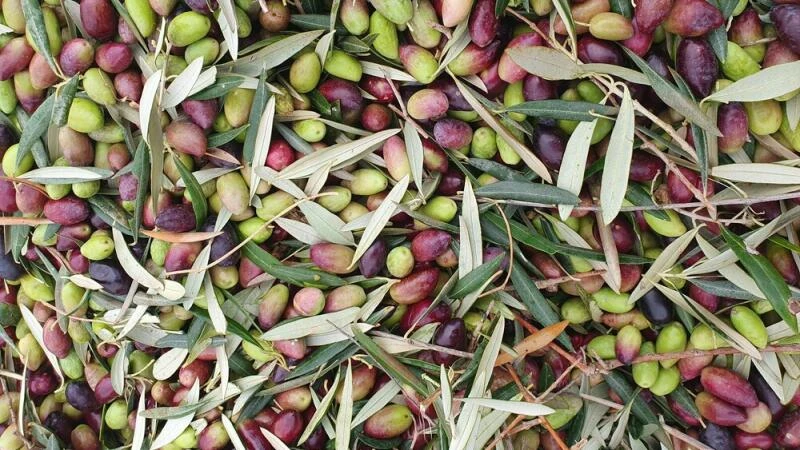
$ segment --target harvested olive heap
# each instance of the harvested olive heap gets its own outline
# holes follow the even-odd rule
[[[301,449],[730,450],[800,448],[800,238],[800,1],[794,0],[408,0],[2,0],[0,23],[0,353],[0,449],[265,450]]]

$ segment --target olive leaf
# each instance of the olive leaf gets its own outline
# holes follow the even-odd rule
[[[258,76],[262,71],[271,69],[278,66],[293,56],[315,40],[325,32],[321,30],[315,30],[282,37],[278,40],[255,52],[248,54],[228,63],[219,65],[218,69],[223,72],[233,72],[241,75],[254,76]],[[232,18],[235,24],[235,17]]]
[[[131,450],[141,450],[143,446],[144,442],[146,427],[146,419],[143,414],[145,410],[145,400],[146,396],[140,394],[135,421],[131,446]]]
[[[233,0],[219,0],[220,11],[217,15],[217,20],[229,53],[235,62],[239,54],[238,22],[234,8]]]
[[[326,241],[323,237],[319,235],[313,227],[303,222],[279,217],[281,218],[275,218],[275,223],[297,240],[306,244],[311,245]]]
[[[625,88],[615,126],[611,134],[603,168],[603,174],[601,185],[600,203],[602,208],[602,219],[605,224],[610,224],[618,214],[622,206],[628,181],[633,148],[633,141],[635,125],[635,119],[633,102],[629,90]]]
[[[203,67],[203,58],[196,58],[171,82],[164,92],[161,106],[166,109],[175,107],[181,103],[189,94],[199,77]]]
[[[721,135],[718,129],[705,113],[701,110],[697,104],[682,94],[671,84],[662,77],[653,69],[642,58],[623,46],[622,48],[629,57],[649,80],[651,86],[661,100],[666,104],[688,119],[690,122],[698,125],[716,137]]]
[[[181,180],[186,187],[193,210],[197,226],[201,226],[205,220],[208,213],[208,207],[205,195],[200,184],[189,170],[175,154],[172,155],[175,166],[178,170]]]
[[[734,101],[749,102],[768,100],[785,95],[800,88],[800,77],[796,76],[800,68],[800,61],[796,61],[764,68],[753,74],[741,79],[714,93],[705,98],[702,102],[711,101],[726,103]]]
[[[774,163],[741,163],[739,164],[729,164],[713,167],[711,172],[712,176],[738,182],[745,182],[763,184],[778,184],[795,185],[800,184],[800,168]]]
[[[19,178],[29,180],[33,182],[46,185],[55,184],[68,184],[79,183],[89,181],[97,181],[110,178],[113,174],[110,170],[92,167],[48,166],[50,167],[43,167],[29,171],[19,176]]]
[[[657,284],[662,277],[662,273],[675,265],[678,261],[684,251],[692,241],[700,228],[695,228],[676,239],[665,248],[642,276],[639,282],[631,292],[628,299],[628,304],[633,304]]]
[[[36,52],[43,56],[53,72],[58,75],[61,72],[53,56],[40,3],[36,0],[21,0],[22,11],[25,18],[26,31],[28,35],[33,42]]]
[[[596,103],[581,101],[551,100],[536,100],[521,103],[503,108],[502,112],[514,112],[523,114],[530,117],[543,118],[547,118],[559,120],[592,121],[597,119],[597,115],[610,116],[614,116],[618,113],[619,109],[615,107]]]
[[[398,133],[401,129],[388,129],[351,142],[334,145],[320,151],[314,152],[307,156],[296,161],[278,173],[279,178],[287,180],[302,178],[306,178],[329,164],[335,170],[340,165],[347,162],[352,162],[353,159],[362,157],[367,153],[373,151],[375,147],[390,137]]]
[[[755,254],[752,250],[748,249],[743,239],[722,226],[721,230],[723,237],[747,271],[755,281],[759,288],[781,318],[796,332],[798,331],[797,319],[794,314],[790,311],[788,302],[792,295],[786,282],[771,262],[761,255]]]
[[[22,128],[22,132],[20,136],[17,152],[16,164],[19,165],[25,156],[30,153],[34,145],[38,144],[41,145],[40,139],[47,130],[52,118],[55,100],[55,96],[48,96],[44,101],[33,113],[26,122],[20,124]],[[37,159],[37,166],[44,167],[50,164],[39,165]]]
[[[464,403],[477,405],[477,406],[489,408],[493,410],[505,411],[514,414],[533,417],[544,416],[554,413],[555,410],[545,405],[541,404],[517,401],[512,401],[483,398],[472,398],[468,397],[461,400]]]
[[[424,158],[424,153],[422,141],[415,127],[410,121],[406,121],[403,128],[403,133],[412,176],[418,191],[422,191],[422,185]]]
[[[66,122],[69,110],[77,91],[79,80],[79,76],[75,75],[62,85],[56,89],[56,98],[52,113],[52,123],[58,127],[63,126]]]
[[[462,279],[475,269],[481,265],[483,256],[482,247],[482,233],[479,213],[477,201],[473,190],[471,181],[466,178],[463,192],[462,205],[462,212],[459,218],[459,263],[458,276]]]
[[[575,195],[579,195],[583,184],[584,176],[587,160],[588,152],[591,145],[591,140],[597,123],[596,119],[589,122],[582,122],[578,124],[568,140],[561,164],[557,181],[557,187],[562,189]],[[572,212],[574,205],[566,204],[559,204],[558,207],[560,216],[562,220],[566,220]]]
[[[394,397],[401,391],[399,384],[394,380],[390,379],[390,380],[370,396],[366,404],[363,405],[352,421],[351,426],[356,427],[365,421],[375,413],[391,402]]]
[[[122,395],[124,390],[124,379],[127,372],[129,363],[128,352],[129,345],[123,344],[118,351],[113,360],[110,373],[111,375],[112,388],[118,395]]]
[[[164,289],[164,284],[156,278],[140,265],[130,251],[122,233],[116,228],[112,228],[112,234],[114,242],[114,248],[120,264],[127,274],[135,281],[141,285],[158,291]]]
[[[380,78],[389,78],[396,81],[407,82],[416,82],[416,79],[408,73],[398,69],[391,67],[368,61],[361,61],[361,63],[363,74],[374,76]]]
[[[350,264],[350,268],[354,267],[379,235],[390,219],[395,212],[397,204],[401,201],[407,190],[409,180],[407,174],[393,187],[375,211],[363,232]]]
[[[264,333],[261,338],[268,341],[297,339],[314,334],[320,334],[335,331],[339,328],[345,327],[352,323],[360,314],[360,308],[352,307],[337,312],[322,314],[316,316],[304,317],[297,319],[284,321]]]
[[[176,439],[191,423],[195,412],[202,404],[198,403],[200,396],[199,381],[195,379],[195,382],[189,391],[186,397],[186,411],[167,420],[158,436],[152,441],[152,448],[160,448]],[[154,408],[147,412],[153,412],[161,408]]]
[[[145,83],[140,101],[139,118],[142,135],[151,152],[150,189],[153,205],[153,210],[158,210],[157,203],[162,186],[163,166],[164,137],[161,130],[159,108],[157,103],[164,73],[159,69],[151,75]]]
[[[249,195],[252,200],[256,193],[260,180],[260,178],[256,172],[256,168],[265,166],[271,141],[273,120],[275,115],[276,100],[276,96],[270,96],[263,111],[258,125],[258,129],[254,139],[254,147],[251,162],[250,191]],[[251,134],[248,132],[247,137]],[[248,144],[246,139],[245,144]]]
[[[310,226],[324,239],[329,242],[345,245],[355,245],[354,237],[350,231],[343,231],[345,223],[340,217],[334,214],[319,204],[314,202],[303,202],[299,204],[299,208],[305,216]]]
[[[504,181],[499,181],[478,188],[474,191],[477,196],[500,200],[513,200],[527,202],[547,204],[558,204],[577,205],[579,201],[577,195],[560,188],[544,184],[528,182]]]
[[[352,362],[348,360],[347,368],[344,381],[341,399],[336,417],[335,446],[335,450],[348,450],[349,446],[351,430],[353,402],[352,392],[353,388],[353,383]]]
[[[548,182],[552,182],[552,178],[543,163],[522,143],[501,124],[498,120],[479,100],[475,92],[470,88],[465,85],[457,78],[453,75],[453,80],[461,93],[469,104],[490,127],[511,146],[514,151],[519,155],[526,165],[543,179]],[[534,47],[537,49],[546,47]]]
[[[529,48],[519,48],[509,49],[508,53],[513,61],[528,72],[532,74],[548,80],[572,80],[580,77],[583,73],[578,62],[563,52],[552,48],[541,46]]]
[[[800,123],[800,96],[796,95],[785,103],[786,111],[786,116],[790,129],[794,131],[797,127],[798,123]]]
[[[47,358],[60,382],[60,386],[63,386],[65,380],[60,368],[59,359],[45,345],[43,339],[43,328],[40,322],[36,318],[31,310],[27,308],[24,304],[20,303],[18,306],[22,317],[30,332]]]

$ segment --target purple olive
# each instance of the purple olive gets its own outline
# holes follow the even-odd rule
[[[132,282],[131,278],[126,273],[115,260],[106,259],[106,260],[92,262],[89,266],[88,271],[90,277],[102,285],[105,291],[117,295],[126,295]]]
[[[122,72],[128,68],[133,61],[133,53],[127,45],[115,42],[109,42],[100,45],[96,50],[95,55],[95,63],[105,72],[111,74],[117,74]]]
[[[466,345],[466,327],[462,319],[456,318],[445,322],[438,328],[434,337],[434,344],[456,350],[463,350]],[[434,361],[438,364],[450,364],[455,358],[455,356],[441,352],[434,352],[433,357]]]
[[[694,94],[699,97],[705,97],[710,94],[719,74],[719,67],[717,59],[710,44],[707,40],[701,39],[689,38],[681,41],[678,47],[676,59],[676,65],[678,73],[683,77]]]
[[[97,410],[99,407],[97,400],[95,398],[94,392],[87,381],[72,381],[67,385],[65,393],[67,402],[76,409],[82,412],[89,412]]]

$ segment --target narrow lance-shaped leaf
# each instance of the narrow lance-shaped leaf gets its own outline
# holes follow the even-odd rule
[[[30,152],[32,148],[39,140],[46,131],[51,121],[55,100],[55,96],[48,96],[24,124],[18,146],[16,163],[19,164],[26,155]]]
[[[583,122],[579,123],[568,140],[565,152],[561,164],[556,186],[577,196],[580,192],[583,182],[589,148],[591,144],[591,139],[598,121],[596,119],[589,122]],[[558,207],[560,216],[562,220],[566,220],[572,212],[574,206],[569,204],[560,204]]]
[[[24,15],[26,24],[26,31],[33,42],[35,46],[36,51],[44,57],[53,72],[58,75],[61,72],[56,63],[51,51],[49,40],[40,3],[36,0],[21,0],[22,11]]]
[[[68,112],[77,91],[79,80],[79,76],[75,75],[65,83],[57,89],[56,98],[52,114],[52,122],[57,126],[62,126],[66,123]]]
[[[736,182],[742,182],[760,184],[780,184],[793,185],[800,184],[800,168],[780,164],[770,163],[741,163],[739,164],[727,164],[714,167],[711,172],[712,176],[725,179]]]
[[[260,178],[256,172],[256,169],[265,165],[271,140],[272,132],[272,127],[275,114],[275,108],[276,100],[275,96],[270,96],[259,122],[257,132],[255,138],[253,156],[251,163],[250,192],[249,194],[251,199],[255,196],[259,184]]]
[[[748,249],[743,239],[722,226],[722,233],[723,237],[747,271],[752,277],[780,317],[796,332],[798,331],[796,316],[790,311],[788,303],[791,295],[788,285],[781,275],[768,259]]]
[[[189,170],[175,154],[173,154],[173,160],[181,178],[189,194],[189,198],[194,212],[197,225],[201,225],[205,221],[208,211],[208,206],[200,184]]]
[[[583,73],[578,63],[568,55],[558,50],[542,46],[541,47],[510,49],[509,54],[514,62],[530,73],[549,80],[571,80],[577,78]]]
[[[478,99],[475,92],[470,88],[465,85],[457,78],[453,77],[455,83],[459,90],[470,105],[489,126],[501,137],[505,140],[527,165],[531,169],[544,180],[548,182],[552,182],[552,177],[540,159],[536,157],[533,153],[501,124],[492,112],[489,111]]]
[[[500,181],[482,186],[474,191],[477,196],[501,200],[512,200],[536,203],[549,204],[559,204],[576,205],[579,201],[578,196],[566,190],[553,186],[539,183],[529,182],[505,181]]]
[[[351,430],[353,400],[352,395],[353,384],[352,363],[348,360],[347,370],[345,375],[341,400],[336,419],[336,429],[335,450],[348,450],[349,446]]]
[[[403,133],[412,175],[416,187],[418,191],[422,191],[422,181],[424,157],[422,141],[417,131],[409,120],[405,122],[403,129]]]
[[[369,223],[364,230],[351,262],[350,267],[354,267],[358,262],[361,257],[365,253],[380,234],[391,217],[395,212],[397,204],[401,201],[406,192],[409,181],[407,174],[393,188],[375,211]]]
[[[800,78],[796,76],[800,69],[800,61],[796,61],[764,68],[751,75],[747,76],[708,96],[703,101],[714,101],[725,103],[734,101],[749,102],[768,100],[785,95],[800,88]]]
[[[603,177],[601,183],[601,193],[600,200],[602,208],[602,218],[607,225],[616,217],[622,206],[628,181],[631,160],[633,148],[633,141],[635,122],[633,102],[629,90],[625,87],[619,113],[610,138],[604,166]]]
[[[558,120],[572,120],[590,122],[596,119],[597,115],[612,116],[618,114],[618,108],[611,106],[596,103],[581,101],[551,100],[535,100],[521,103],[504,108],[503,112],[517,112],[531,117],[557,119]]]
[[[479,213],[477,201],[473,190],[471,181],[466,179],[463,193],[462,206],[462,211],[459,230],[460,235],[459,266],[459,278],[463,278],[469,273],[481,264],[483,255],[482,248],[482,233]]]
[[[624,47],[622,47],[625,52],[650,81],[651,86],[656,93],[663,102],[677,111],[691,122],[700,126],[705,130],[709,131],[713,136],[720,136],[720,132],[703,111],[699,108],[697,104],[683,95],[672,85],[651,68],[647,62],[631,51]]]
[[[422,395],[427,395],[427,390],[425,386],[419,378],[393,356],[389,354],[380,347],[357,327],[352,327],[353,335],[360,347],[375,360],[376,364],[399,384],[404,391],[411,389]]]

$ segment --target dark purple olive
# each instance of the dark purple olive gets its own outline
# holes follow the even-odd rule
[[[770,13],[770,18],[775,26],[780,40],[794,52],[800,54],[800,5],[794,4],[779,5],[773,8]]]
[[[457,192],[463,190],[465,181],[464,176],[461,172],[451,169],[444,172],[437,188],[437,192],[441,195],[448,196],[456,195]]]
[[[472,139],[473,133],[472,129],[468,123],[457,119],[445,118],[438,120],[434,126],[434,137],[437,143],[445,149],[456,150],[461,149],[469,145]]]
[[[556,82],[539,77],[535,75],[527,75],[523,82],[523,94],[526,101],[531,101],[553,99],[557,97],[557,86]]]
[[[109,293],[116,295],[126,295],[131,286],[132,281],[116,260],[107,259],[105,260],[92,262],[89,266],[88,272],[90,277],[102,285],[104,290]]]
[[[409,305],[400,322],[400,327],[403,332],[423,326],[430,323],[441,323],[451,318],[451,311],[450,306],[445,303],[437,304],[428,314],[424,314],[432,304],[432,300],[426,299],[410,305]]]
[[[657,157],[643,151],[635,151],[632,156],[629,175],[630,180],[636,182],[649,184],[659,174],[663,174],[665,167],[664,163]]]
[[[677,71],[684,79],[694,94],[699,97],[703,98],[707,96],[711,93],[713,86],[717,79],[719,71],[719,67],[717,59],[710,44],[704,39],[689,38],[681,41],[677,50],[676,63]]]
[[[119,177],[119,189],[120,199],[124,201],[132,201],[136,199],[138,192],[138,180],[133,173],[126,173]]]
[[[29,374],[28,383],[28,389],[32,396],[37,397],[44,397],[54,392],[58,386],[59,382],[54,373],[48,368],[43,368]]]
[[[394,101],[395,97],[394,91],[389,83],[386,79],[369,75],[365,75],[360,82],[359,85],[362,89],[377,99],[375,100],[382,103],[390,103]]]
[[[189,117],[191,121],[202,129],[207,130],[211,128],[218,113],[218,107],[216,99],[202,100],[193,100],[187,99],[182,102],[181,106],[185,114]]]
[[[52,411],[45,419],[43,425],[50,430],[60,439],[65,442],[69,442],[69,437],[74,425],[73,421],[66,416],[62,411]]]
[[[90,209],[85,200],[72,196],[68,196],[57,200],[48,200],[45,204],[43,210],[45,217],[54,222],[61,225],[73,225],[84,221],[90,217]]]
[[[777,444],[783,447],[795,448],[800,447],[800,410],[795,410],[784,417],[779,423],[776,435],[776,440]]]
[[[246,419],[238,427],[238,431],[244,445],[247,450],[272,450],[271,446],[262,433],[259,425],[254,419]]]
[[[215,237],[212,241],[209,260],[214,262],[231,251],[239,242],[238,236],[230,223],[221,229],[221,234]],[[224,267],[235,266],[240,261],[240,252],[236,251],[227,257],[222,261],[217,264]],[[202,227],[202,231],[213,231],[216,220],[216,216],[209,216]]]
[[[329,440],[325,431],[323,427],[317,426],[312,433],[302,446],[306,450],[321,450],[325,449],[327,444]]]
[[[652,324],[657,325],[662,325],[668,323],[673,320],[674,310],[672,303],[657,289],[653,288],[645,294],[636,302],[639,309]]]
[[[763,377],[758,370],[751,370],[749,374],[748,380],[753,387],[760,401],[767,405],[771,413],[774,420],[780,419],[783,415],[787,407],[783,405],[778,397]]]
[[[706,424],[706,428],[700,433],[699,440],[715,450],[735,450],[736,448],[732,433],[729,428],[720,426],[710,422]]]
[[[445,322],[438,328],[434,337],[434,344],[454,350],[463,350],[466,345],[466,327],[462,319],[456,318]],[[441,352],[434,352],[433,355],[434,362],[438,364],[450,364],[455,358],[453,355]]]
[[[616,45],[608,41],[601,40],[589,35],[585,35],[578,40],[578,56],[583,63],[602,63],[616,65],[622,65],[624,60],[622,52]]]
[[[100,405],[104,405],[109,403],[119,397],[119,394],[116,393],[113,387],[111,377],[110,375],[105,375],[97,384],[94,389],[95,393],[95,398]]]
[[[16,132],[9,126],[4,124],[0,124],[0,154],[6,151],[9,147],[18,142],[18,138]]]
[[[14,260],[12,255],[6,252],[2,234],[0,234],[0,279],[11,281],[17,280],[25,273],[21,266]]]
[[[192,206],[187,204],[172,204],[159,213],[156,217],[155,223],[157,227],[163,230],[173,232],[184,232],[193,231],[196,227],[196,218]]]
[[[559,170],[566,148],[567,140],[561,132],[555,128],[544,126],[539,126],[536,131],[534,138],[534,152],[542,161],[549,170]]]
[[[332,104],[336,102],[340,102],[342,113],[342,118],[345,123],[352,124],[358,123],[363,107],[363,98],[356,84],[352,82],[336,78],[330,78],[319,85],[318,90],[326,100]]]
[[[451,78],[447,77],[440,77],[428,86],[428,88],[443,92],[447,97],[449,105],[449,109],[462,111],[473,110]]]
[[[374,242],[366,251],[359,260],[359,269],[362,275],[369,278],[377,275],[384,268],[387,254],[387,247],[385,241],[379,239]]]
[[[81,380],[71,382],[67,385],[65,393],[67,402],[73,407],[78,410],[85,413],[97,410],[99,406],[95,396],[94,392],[86,381]]]

